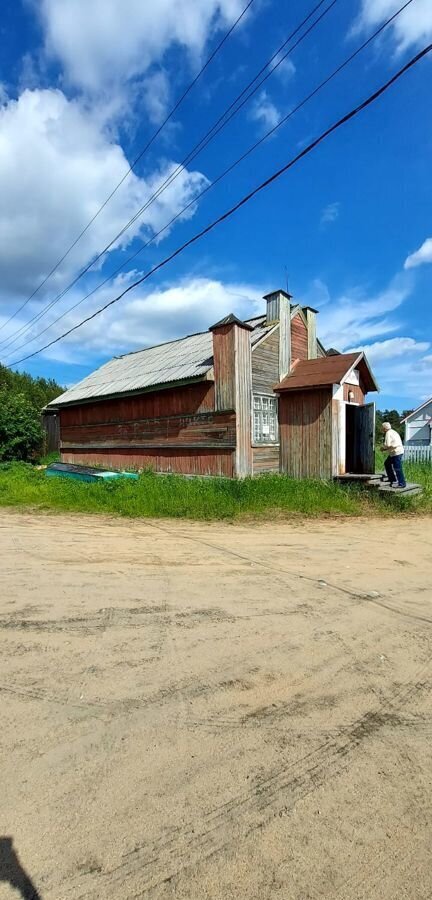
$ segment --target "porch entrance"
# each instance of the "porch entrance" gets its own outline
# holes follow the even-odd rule
[[[347,403],[345,407],[346,423],[346,465],[345,470],[347,474],[373,474],[375,470],[375,403],[370,403],[362,406]]]

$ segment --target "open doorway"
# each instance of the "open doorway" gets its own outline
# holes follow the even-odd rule
[[[346,425],[346,466],[345,470],[347,474],[373,474],[375,470],[375,404],[371,403],[363,406],[347,403],[345,407]]]

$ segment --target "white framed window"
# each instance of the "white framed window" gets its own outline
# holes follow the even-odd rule
[[[278,442],[278,426],[277,399],[275,396],[255,394],[253,396],[253,444],[266,444]]]

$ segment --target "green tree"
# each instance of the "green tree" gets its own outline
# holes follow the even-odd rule
[[[4,461],[17,460],[32,461],[41,453],[43,442],[43,430],[40,418],[35,414],[35,410],[32,404],[24,395],[3,390],[0,394],[0,459]]]
[[[399,412],[395,409],[386,409],[384,410],[377,410],[376,415],[376,440],[378,446],[382,441],[382,434],[381,427],[383,422],[389,422],[394,430],[398,432],[403,439],[404,435],[404,425],[401,424],[403,418],[407,415],[409,411]]]
[[[0,460],[35,460],[42,451],[43,441],[43,429],[41,423],[41,412],[44,407],[62,393],[64,389],[52,379],[34,378],[27,373],[15,372],[0,364]]]

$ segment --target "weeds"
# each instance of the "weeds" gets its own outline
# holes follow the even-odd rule
[[[240,481],[226,479],[196,478],[190,479],[175,475],[159,476],[151,472],[142,473],[138,481],[115,481],[102,484],[77,482],[59,478],[47,478],[44,472],[22,463],[11,463],[0,466],[0,506],[31,507],[38,509],[110,514],[132,517],[172,517],[205,520],[255,518],[268,519],[296,515],[304,517],[337,516],[390,515],[402,512],[432,512],[432,470],[430,466],[407,466],[409,478],[423,484],[424,495],[411,499],[398,495],[385,502],[382,497],[365,490],[360,486],[343,486],[333,482],[298,481],[277,475],[265,475]]]

